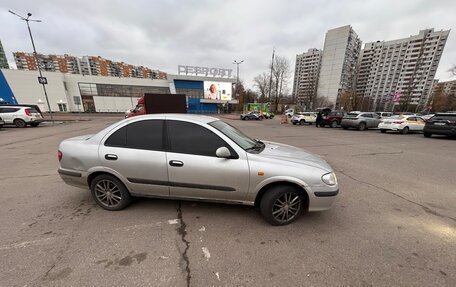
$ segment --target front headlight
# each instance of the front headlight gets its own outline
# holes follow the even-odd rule
[[[337,179],[335,174],[333,173],[335,172],[330,172],[332,173],[328,173],[322,176],[322,178],[321,178],[324,183],[331,186],[337,185]]]

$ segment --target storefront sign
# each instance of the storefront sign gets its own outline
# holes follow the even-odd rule
[[[216,68],[202,67],[194,66],[178,65],[178,74],[202,76],[223,77],[231,78],[233,69]]]

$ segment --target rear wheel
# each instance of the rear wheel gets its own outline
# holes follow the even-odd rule
[[[257,119],[259,120],[263,120],[263,117],[261,116]]]
[[[21,119],[16,119],[15,118],[14,123],[17,126],[15,127],[21,128],[25,128],[27,125],[25,121]]]
[[[427,138],[429,138],[433,135],[430,133],[423,133],[423,136]]]
[[[330,125],[331,128],[336,128],[338,126],[338,122],[336,121],[332,121]]]
[[[407,126],[403,128],[400,132],[402,134],[408,134],[409,132],[409,126],[408,128]]]
[[[92,195],[96,203],[104,209],[114,211],[123,209],[131,203],[131,195],[121,181],[115,177],[107,174],[103,174],[96,177],[92,182],[90,187]]]
[[[358,130],[363,131],[366,129],[366,124],[363,122],[361,122],[358,127]]]
[[[305,124],[305,120],[300,120],[299,124],[300,122],[300,125],[304,125]]]
[[[386,129],[380,129],[381,133],[386,133]]]
[[[302,212],[305,200],[299,191],[290,186],[275,186],[266,192],[261,200],[260,207],[263,217],[272,225],[285,225],[294,221]]]

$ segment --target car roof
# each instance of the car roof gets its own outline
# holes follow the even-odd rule
[[[220,119],[217,118],[203,115],[187,114],[174,114],[170,113],[168,114],[151,114],[135,116],[130,118],[133,122],[133,120],[141,118],[142,119],[161,119],[166,120],[164,119],[173,120],[181,120],[197,122],[202,123],[209,123]]]

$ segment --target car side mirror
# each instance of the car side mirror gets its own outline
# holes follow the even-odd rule
[[[231,158],[232,155],[231,154],[230,150],[226,147],[221,147],[216,150],[216,156],[220,158],[227,158],[225,159]]]

